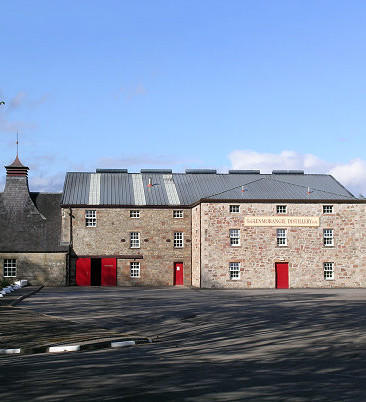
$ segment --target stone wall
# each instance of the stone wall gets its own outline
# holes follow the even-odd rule
[[[287,227],[288,247],[276,246],[276,227],[244,227],[244,216],[276,216],[276,204],[262,203],[240,203],[240,213],[229,213],[229,203],[203,203],[201,207],[202,220],[201,235],[201,286],[208,288],[216,287],[223,288],[272,288],[276,287],[275,262],[289,262],[289,287],[294,288],[366,287],[366,204],[334,204],[334,214],[325,216],[322,212],[322,204],[287,203],[287,216],[320,216],[320,227]],[[240,280],[229,280],[229,262],[241,262]],[[229,229],[241,229],[241,243],[239,247],[230,246]],[[334,229],[334,247],[323,247],[323,229]],[[324,280],[323,262],[334,262],[334,280]],[[198,223],[194,218],[192,230],[194,234]]]
[[[14,281],[18,279],[27,279],[30,285],[61,286],[66,286],[66,266],[67,260],[66,253],[0,253],[1,277],[10,281]],[[17,274],[16,278],[4,278],[3,273],[4,259],[16,259]]]
[[[200,287],[200,280],[201,258],[200,252],[201,240],[201,236],[200,215],[201,205],[198,205],[192,209],[192,286],[196,287]]]
[[[117,284],[136,286],[142,285],[163,286],[173,285],[174,277],[174,263],[183,262],[184,285],[191,286],[191,209],[184,209],[184,218],[173,218],[173,209],[163,208],[94,208],[72,208],[73,220],[73,250],[77,256],[117,256]],[[130,262],[135,261],[125,257],[136,255],[144,257],[137,260],[141,265],[141,278],[130,278]],[[85,227],[85,209],[95,209],[97,213],[97,227]],[[64,209],[63,214],[63,232],[62,237],[63,241],[68,240],[69,226],[69,209]],[[173,245],[174,232],[184,232],[184,247],[175,249]],[[140,248],[130,248],[130,232],[140,232]],[[140,210],[140,218],[130,218],[130,209]]]

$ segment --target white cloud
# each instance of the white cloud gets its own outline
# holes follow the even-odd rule
[[[357,196],[359,193],[366,194],[366,161],[359,158],[351,160],[347,163],[332,163],[321,159],[313,154],[302,154],[294,151],[286,150],[279,153],[262,153],[250,150],[235,150],[228,155],[232,165],[232,169],[260,169],[262,173],[271,173],[272,170],[281,169],[289,170],[290,169],[296,169],[303,170],[307,173],[325,173],[333,175],[339,181],[352,192]]]
[[[366,193],[366,161],[359,158],[355,159],[346,164],[340,164],[333,167],[329,172],[331,174],[338,180],[347,187],[356,189],[362,193]]]
[[[61,192],[63,188],[63,185],[65,177],[65,173],[57,173],[57,174],[45,176],[41,175],[29,176],[29,185],[30,191],[37,192]]]
[[[61,192],[63,188],[64,179],[66,174],[61,172],[59,173],[45,176],[45,175],[34,174],[30,174],[29,179],[29,188],[31,192]],[[5,186],[6,178],[5,174],[0,177],[0,192],[4,191]]]

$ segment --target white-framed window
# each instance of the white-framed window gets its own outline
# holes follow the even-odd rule
[[[138,232],[130,232],[130,247],[133,248],[140,248],[140,233]]]
[[[173,218],[183,218],[183,210],[173,210]]]
[[[240,213],[240,206],[238,205],[230,205],[229,209],[230,213]]]
[[[3,276],[6,277],[16,277],[16,259],[4,259],[3,270]]]
[[[238,262],[230,262],[229,264],[229,268],[230,280],[239,280],[240,278],[240,263]]]
[[[323,214],[333,214],[333,205],[323,205]]]
[[[140,263],[138,262],[130,262],[130,277],[133,278],[140,278]]]
[[[333,280],[334,278],[334,263],[332,262],[324,262],[323,266],[324,268],[324,279],[327,280]]]
[[[276,208],[276,213],[279,214],[286,214],[287,212],[287,205],[277,205]]]
[[[323,242],[324,246],[333,246],[334,244],[334,240],[333,229],[324,229],[323,232]]]
[[[277,235],[277,246],[287,246],[287,230],[285,229],[277,229],[276,233]]]
[[[86,210],[85,213],[85,223],[86,227],[96,227],[96,210]]]
[[[174,247],[177,248],[183,248],[184,245],[183,232],[174,232]]]
[[[140,218],[140,210],[130,210],[130,218]]]
[[[230,229],[229,231],[230,241],[230,245],[233,246],[240,246],[240,229]]]

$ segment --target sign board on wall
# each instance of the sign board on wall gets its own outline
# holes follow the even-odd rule
[[[268,216],[245,216],[244,219],[244,226],[271,226],[300,227],[319,227],[320,223],[319,221],[319,217],[312,217],[284,216],[280,217]]]

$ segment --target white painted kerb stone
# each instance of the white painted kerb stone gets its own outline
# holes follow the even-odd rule
[[[16,354],[21,353],[21,349],[19,348],[17,349],[0,349],[0,354]]]
[[[59,346],[49,347],[48,352],[51,353],[71,352],[74,351],[80,351],[80,345],[62,345],[64,346]]]
[[[137,343],[134,341],[123,341],[119,342],[111,342],[111,347],[114,348],[128,346],[134,345]]]

